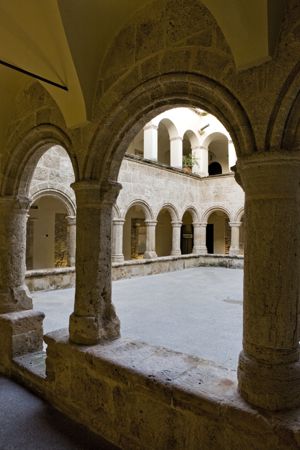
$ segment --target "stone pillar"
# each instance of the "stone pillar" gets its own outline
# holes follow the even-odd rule
[[[76,243],[76,216],[66,216],[67,224],[67,260],[68,266],[72,267],[75,266]]]
[[[196,254],[205,255],[207,254],[206,239],[206,228],[207,224],[206,223],[194,222],[193,224],[194,238],[193,253]]]
[[[195,159],[198,163],[193,165],[193,173],[195,173],[203,177],[209,176],[208,175],[208,148],[201,146],[197,146],[192,149],[192,154]]]
[[[229,251],[229,255],[232,256],[236,256],[240,254],[239,239],[239,230],[241,223],[242,222],[229,222],[229,226],[231,227],[231,243]]]
[[[172,226],[172,249],[171,254],[172,256],[176,256],[181,255],[180,241],[181,239],[181,230],[182,222],[171,222]]]
[[[124,261],[123,248],[123,228],[125,221],[124,219],[114,219],[112,223],[112,262],[117,263],[121,263]]]
[[[157,161],[158,157],[158,126],[151,123],[144,127],[144,158],[150,160]]]
[[[228,166],[230,172],[232,167],[236,164],[237,159],[235,149],[232,140],[228,140]]]
[[[95,181],[81,181],[72,185],[76,195],[77,215],[76,260],[76,283],[74,312],[70,317],[70,340],[76,344],[92,345],[104,340],[113,339],[119,337],[120,324],[111,301],[111,234],[112,206],[118,195],[121,185],[116,182],[107,182],[101,186]]]
[[[182,144],[182,138],[178,136],[170,139],[170,166],[176,168],[182,168],[183,151]]]
[[[146,220],[145,223],[147,232],[146,237],[146,249],[144,255],[145,260],[146,259],[150,259],[158,257],[157,256],[156,252],[155,233],[157,221],[150,220]]]
[[[26,256],[26,227],[28,215],[29,199],[12,197],[0,197],[0,314],[32,309],[32,301],[28,289],[25,284]]]
[[[276,410],[300,406],[299,326],[300,236],[300,154],[285,151],[262,153],[239,159],[237,163],[236,178],[245,191],[245,221],[247,232],[245,237],[243,350],[240,354],[238,372],[239,391],[246,401],[254,405],[270,410]]]

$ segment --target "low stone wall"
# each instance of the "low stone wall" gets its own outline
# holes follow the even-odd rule
[[[75,285],[75,267],[65,267],[63,268],[42,269],[36,270],[31,270],[26,272],[26,276],[25,281],[30,291],[48,290],[72,287]]]
[[[116,280],[124,278],[129,278],[137,276],[143,276],[175,271],[190,268],[204,266],[210,266],[232,268],[243,268],[243,257],[237,256],[233,257],[221,255],[192,255],[170,256],[146,260],[145,259],[124,261],[123,263],[112,263],[112,279]]]
[[[46,396],[50,402],[67,415],[83,424],[124,450],[231,450],[235,449],[254,450],[286,450],[299,449],[300,441],[299,410],[286,413],[265,413],[249,406],[240,397],[237,391],[236,372],[219,367],[213,363],[160,347],[151,346],[141,342],[122,339],[91,347],[78,346],[70,344],[67,330],[61,330],[46,335],[47,350],[46,369],[47,377]]]
[[[195,255],[183,255],[179,256],[160,257],[152,260],[132,260],[121,263],[112,263],[112,277],[113,281],[120,279],[157,274],[166,272],[170,272],[190,268],[204,266],[211,266],[231,268],[243,268],[243,257],[233,257],[221,255],[207,255],[203,256]],[[32,270],[26,272],[26,283],[30,291],[47,290],[73,287],[75,284],[75,267]]]

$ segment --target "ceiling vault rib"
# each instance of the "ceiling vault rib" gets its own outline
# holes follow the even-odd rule
[[[0,64],[11,69],[19,72],[39,80],[56,87],[61,89],[65,91],[68,91],[68,87],[56,82],[50,80],[46,78],[29,71],[26,70],[12,64],[0,59]]]

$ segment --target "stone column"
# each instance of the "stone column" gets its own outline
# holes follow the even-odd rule
[[[239,159],[237,163],[236,178],[241,184],[245,192],[245,220],[247,231],[245,238],[243,350],[240,354],[238,372],[239,392],[249,403],[270,410],[275,410],[300,406],[299,326],[300,253],[300,154],[285,151],[262,153]]]
[[[236,160],[237,160],[235,149],[232,140],[228,140],[228,166],[230,172],[232,167],[236,164]]]
[[[193,224],[194,238],[193,253],[196,254],[205,255],[207,254],[206,239],[206,228],[207,224],[206,223],[194,222]]]
[[[170,139],[170,166],[176,168],[182,168],[183,149],[182,146],[182,138],[178,136]]]
[[[81,181],[72,185],[76,195],[77,213],[76,260],[76,283],[74,312],[70,317],[70,340],[76,344],[92,345],[104,340],[113,339],[119,337],[120,324],[111,301],[111,232],[112,206],[118,195],[121,185],[116,182],[107,182],[101,186],[95,181]]]
[[[112,240],[112,262],[117,263],[121,263],[124,261],[123,248],[123,228],[125,221],[124,219],[114,219],[112,223],[112,235],[113,233]]]
[[[231,227],[231,243],[229,251],[229,255],[232,256],[236,256],[240,254],[239,239],[239,230],[241,223],[242,222],[229,222],[229,226]]]
[[[67,260],[68,266],[72,267],[75,266],[76,243],[76,216],[66,216],[67,226]]]
[[[28,289],[25,284],[26,256],[26,227],[28,215],[29,199],[6,196],[7,197],[0,197],[0,314],[32,309],[32,301]]]
[[[157,256],[156,252],[155,233],[157,221],[150,220],[146,220],[145,222],[146,228],[146,249],[144,255],[145,260],[146,259],[150,259],[158,257]]]
[[[195,173],[203,177],[209,176],[208,175],[208,148],[201,146],[197,146],[192,149],[192,154],[197,162],[198,163],[193,165],[193,173]]]
[[[144,158],[150,160],[157,161],[158,157],[158,126],[151,123],[144,127]]]
[[[171,222],[172,226],[172,249],[171,254],[172,256],[176,256],[181,255],[180,241],[181,239],[181,230],[182,222]]]

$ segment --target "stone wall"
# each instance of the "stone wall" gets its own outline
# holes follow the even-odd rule
[[[235,217],[243,207],[244,203],[244,194],[241,188],[236,182],[232,173],[218,176],[200,178],[199,176],[186,174],[179,170],[173,169],[132,157],[128,157],[123,159],[118,179],[123,187],[119,195],[116,203],[120,213],[121,217],[125,217],[127,211],[131,204],[140,200],[149,206],[151,214],[156,218],[160,210],[166,205],[171,205],[178,216],[176,220],[181,220],[185,211],[190,208],[195,209],[197,217],[196,220],[201,221],[207,221],[207,213],[211,212],[220,208],[228,214],[230,220],[234,221]]]

